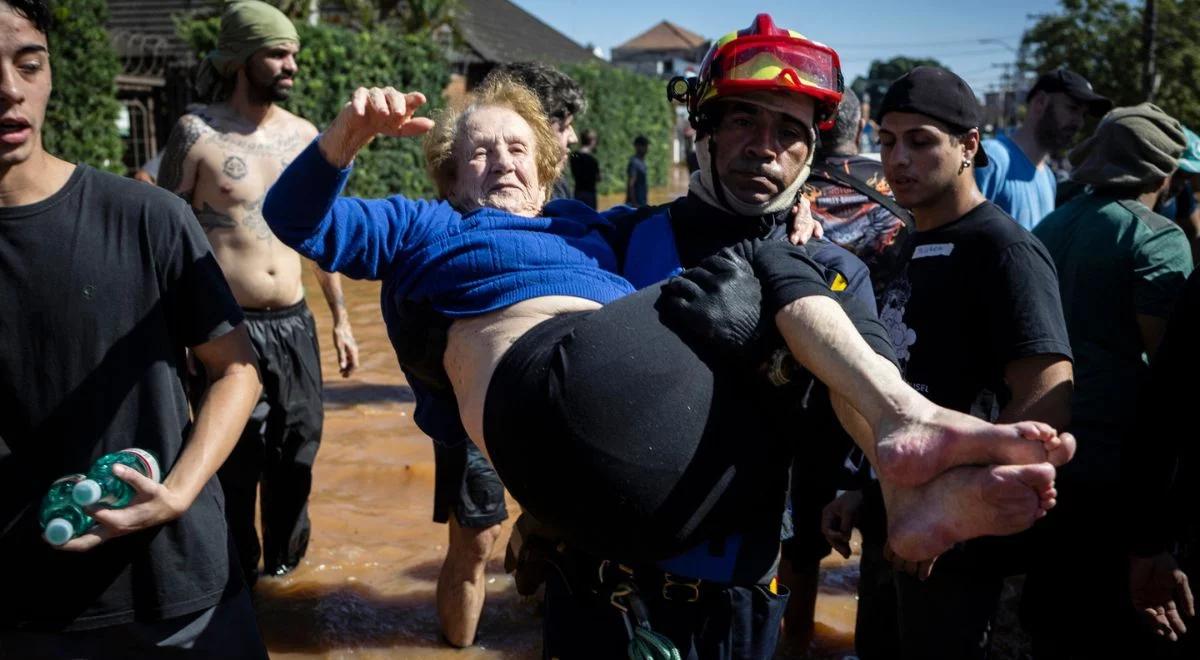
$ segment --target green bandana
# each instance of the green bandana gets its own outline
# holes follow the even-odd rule
[[[260,49],[287,43],[299,43],[299,36],[290,19],[273,6],[258,0],[239,0],[229,3],[222,15],[218,45],[202,62],[197,74],[196,89],[201,98],[211,100],[219,88],[221,80],[232,74]]]

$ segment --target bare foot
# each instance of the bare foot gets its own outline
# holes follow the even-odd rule
[[[1056,470],[1048,462],[1029,465],[954,468],[926,484],[915,488],[900,488],[883,483],[888,522],[889,545],[896,554],[913,563],[928,560],[946,551],[956,543],[981,536],[1014,534],[1029,528],[1055,505],[1056,494],[1053,484]]]
[[[1052,426],[1039,422],[1024,422],[997,425],[923,401],[920,412],[881,422],[876,443],[877,470],[883,480],[898,486],[917,486],[954,467],[965,465],[1021,465],[1047,462],[1058,467],[1069,461],[1075,453],[1075,439],[1068,433],[1058,434]]]

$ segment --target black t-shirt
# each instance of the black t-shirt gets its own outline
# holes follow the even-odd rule
[[[1063,315],[1056,272],[1044,245],[993,204],[987,201],[954,222],[932,230],[915,233],[907,248],[908,264],[886,291],[878,314],[889,331],[905,377],[915,389],[938,404],[992,421],[1011,396],[1003,382],[1005,365],[1016,359],[1051,353],[1071,358],[1070,345]]]
[[[592,154],[580,151],[571,152],[569,161],[571,173],[575,183],[575,190],[576,194],[583,192],[595,193],[599,172],[599,162]]]
[[[203,233],[185,202],[161,189],[79,166],[62,189],[35,205],[0,209],[0,485],[0,560],[7,569],[0,607],[0,628],[83,629],[180,616],[210,607],[241,584],[230,568],[222,494],[215,478],[208,482],[187,512],[177,521],[110,541],[86,553],[61,552],[44,543],[36,517],[41,499],[54,478],[84,471],[100,455],[132,446],[150,450],[159,457],[165,475],[172,469],[190,432],[189,409],[181,382],[184,348],[204,343],[231,331],[243,318]]]

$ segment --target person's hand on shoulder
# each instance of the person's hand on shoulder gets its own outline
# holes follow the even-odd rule
[[[807,195],[801,195],[793,207],[788,236],[790,242],[795,245],[803,245],[812,239],[821,239],[824,234],[823,226],[813,217],[811,209],[811,201]]]

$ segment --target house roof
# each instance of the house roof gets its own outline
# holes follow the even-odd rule
[[[461,54],[465,60],[490,62],[539,61],[555,63],[580,63],[598,61],[593,53],[508,0],[461,0],[456,22],[458,31],[470,52]]]
[[[113,36],[113,41],[119,55],[127,57],[145,55],[149,50],[159,56],[188,62],[193,56],[191,49],[176,36],[173,16],[211,10],[213,4],[207,0],[108,0],[109,17],[106,27]]]
[[[635,51],[653,51],[694,50],[708,43],[707,39],[668,21],[664,20],[652,27],[613,49],[626,52]]]

